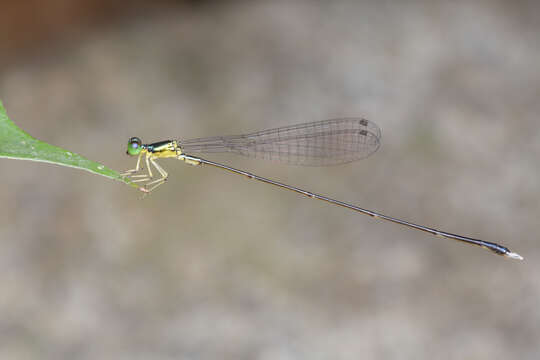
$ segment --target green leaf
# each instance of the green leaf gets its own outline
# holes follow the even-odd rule
[[[117,172],[108,168],[102,164],[89,160],[75,153],[36,139],[31,136],[19,128],[9,119],[0,99],[0,158],[6,158],[44,162],[76,168],[107,177],[111,179],[123,182],[136,188],[141,189],[127,178],[123,177]]]

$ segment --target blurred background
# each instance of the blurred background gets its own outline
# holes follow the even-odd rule
[[[393,216],[451,232],[501,243],[526,257],[523,263],[498,257],[485,250],[406,229],[207,167],[194,168],[173,160],[160,161],[170,173],[170,181],[143,201],[135,189],[85,172],[39,163],[0,159],[0,359],[537,359],[540,355],[540,252],[537,244],[540,231],[540,97],[540,7],[536,1],[368,2],[280,1],[276,2],[184,1],[126,2],[53,0],[4,3],[0,15],[0,96],[11,118],[33,136],[123,171],[136,163],[124,154],[129,136],[140,136],[146,143],[171,138],[190,138],[240,133],[336,117],[357,116],[372,120],[382,128],[382,146],[376,154],[360,162],[325,168],[295,167],[225,155],[205,157]]]

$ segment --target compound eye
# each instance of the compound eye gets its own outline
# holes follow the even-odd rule
[[[133,137],[129,139],[128,143],[127,154],[132,155],[138,155],[142,149],[142,142],[140,138],[136,137]]]

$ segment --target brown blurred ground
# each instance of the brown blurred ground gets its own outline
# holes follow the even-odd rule
[[[36,55],[36,51],[48,51],[51,47],[55,48],[76,41],[86,33],[100,27],[106,27],[112,23],[154,12],[162,12],[167,8],[198,5],[204,4],[206,1],[172,0],[157,0],[151,1],[133,0],[129,1],[109,0],[49,0],[45,2],[38,0],[16,1],[3,1],[0,16],[0,65],[5,66],[18,61],[26,61]]]
[[[538,259],[540,155],[540,81],[539,8],[536,3],[482,2],[339,2],[295,2],[170,4],[127,14],[117,5],[76,5],[72,13],[98,14],[63,22],[70,30],[69,40],[55,30],[46,34],[48,48],[22,38],[9,48],[10,58],[0,75],[0,96],[11,118],[32,135],[121,170],[133,166],[134,160],[125,156],[125,142],[134,134],[149,142],[172,137],[195,137],[237,133],[340,116],[363,116],[379,124],[383,132],[382,147],[376,155],[355,164],[326,168],[296,168],[223,155],[210,158],[398,217],[461,234],[503,243],[526,257],[523,263],[508,261],[487,252],[384,223],[208,168],[192,168],[171,160],[161,162],[170,172],[170,181],[142,202],[130,187],[70,169],[19,161],[0,159],[0,285],[0,359],[356,359],[363,358],[394,359],[537,359],[540,352],[540,288]],[[49,21],[34,14],[36,21],[12,21],[10,30]]]

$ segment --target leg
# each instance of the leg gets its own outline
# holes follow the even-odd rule
[[[151,179],[153,176],[149,162],[149,160],[151,157],[152,156],[151,153],[147,152],[146,155],[146,163],[148,171],[148,177]]]
[[[161,178],[149,182],[144,185],[146,189],[146,187],[151,186],[148,190],[148,192],[150,192],[162,184],[166,181],[168,177],[168,173],[152,158],[149,159],[149,160],[153,166],[157,169],[161,176]]]
[[[143,153],[139,154],[135,169],[126,170],[123,174],[122,172],[121,176],[132,176],[132,174],[134,174],[138,172],[142,169],[140,166],[141,159],[142,155],[142,154]],[[139,177],[142,175],[137,175],[135,176]],[[144,176],[146,176],[145,174]]]

